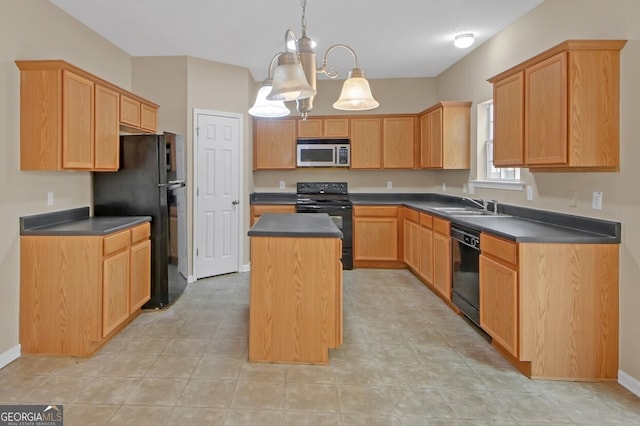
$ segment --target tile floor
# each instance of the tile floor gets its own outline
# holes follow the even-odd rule
[[[615,383],[586,383],[531,381],[520,374],[495,351],[479,333],[447,307],[406,270],[358,270],[345,272],[344,324],[345,344],[330,354],[331,366],[255,364],[247,363],[247,340],[249,274],[232,274],[191,283],[176,304],[163,311],[146,311],[90,359],[24,356],[0,370],[0,403],[64,404],[65,425],[392,425],[487,425],[640,424],[640,399]]]

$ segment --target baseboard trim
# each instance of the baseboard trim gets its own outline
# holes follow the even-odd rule
[[[640,397],[640,380],[635,378],[621,370],[618,370],[618,383],[639,397]]]
[[[21,356],[21,347],[19,344],[0,354],[0,369],[4,367]]]
[[[187,283],[192,283],[196,281],[196,280],[193,275],[188,275],[187,279]]]
[[[250,262],[241,266],[240,272],[250,272]]]

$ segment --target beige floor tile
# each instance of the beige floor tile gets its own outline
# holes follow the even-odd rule
[[[50,375],[43,380],[38,386],[34,388],[21,399],[21,403],[38,404],[65,404],[74,401],[83,391],[86,385],[92,378],[80,376],[64,376]]]
[[[194,378],[204,379],[227,380],[237,380],[243,363],[244,362],[238,359],[218,357],[205,357],[207,356],[201,358],[193,374]]]
[[[426,371],[430,379],[430,383],[441,390],[452,391],[461,391],[486,390],[487,387],[482,379],[468,366],[456,364],[449,365],[445,364],[425,366]]]
[[[405,426],[468,426],[472,424],[468,422],[461,422],[455,419],[435,419],[427,417],[411,416],[404,417],[400,416],[398,419],[400,425]],[[487,426],[499,426],[499,424],[495,423],[487,423]],[[510,426],[517,426],[514,422]]]
[[[239,377],[240,380],[258,381],[284,382],[286,378],[286,374],[288,366],[287,364],[254,363],[246,363],[242,364]]]
[[[143,378],[132,390],[129,394],[124,403],[128,405],[170,406],[175,405],[189,381],[185,379],[165,378]]]
[[[5,375],[36,376],[45,376],[65,367],[73,361],[74,357],[56,357],[33,355],[23,355],[3,368],[0,373],[0,378]]]
[[[180,338],[178,337],[169,339],[169,343],[163,351],[162,355],[198,356],[201,356],[209,343],[209,339],[191,338]]]
[[[394,406],[387,387],[360,386],[346,385],[338,384],[338,390],[342,412],[346,414],[373,415],[395,416]]]
[[[258,409],[275,410],[282,410],[285,406],[285,383],[250,381],[238,381],[232,404],[232,408],[237,409],[249,409],[254,410]]]
[[[349,414],[343,414],[342,418],[344,426],[400,426],[401,424],[399,419],[395,416],[381,416],[371,415],[363,414],[365,415]]]
[[[304,412],[298,412],[287,410],[285,413],[285,426],[342,426],[342,417],[338,414],[324,414]]]
[[[508,421],[516,421],[509,412],[508,407],[502,403],[503,398],[503,394],[488,391],[468,390],[462,389],[458,387],[452,389],[440,387],[439,389],[444,398],[445,402],[449,405],[455,414],[456,418],[464,422],[470,420]]]
[[[282,426],[284,421],[284,411],[266,410],[255,410],[233,409],[228,412],[226,420],[224,424],[226,426]]]
[[[219,339],[215,338],[210,340],[207,346],[205,349],[204,354],[208,356],[217,356],[230,357],[242,359],[242,358],[246,359],[248,354],[248,342],[244,339]]]
[[[138,354],[130,352],[124,352],[115,356],[112,362],[104,365],[99,371],[99,376],[112,377],[142,377],[151,367],[154,364],[158,357],[157,355]]]
[[[207,426],[223,426],[224,424],[227,413],[227,409],[198,408],[190,407],[175,407],[169,419],[169,425]]]
[[[177,401],[177,406],[190,407],[227,408],[231,406],[236,385],[236,381],[201,380],[199,379],[191,379],[185,388],[182,394]]]
[[[160,355],[165,349],[169,343],[169,339],[139,336],[130,339],[129,344],[122,351],[126,353],[132,353],[142,355]]]
[[[348,384],[366,386],[382,386],[385,384],[380,369],[376,363],[372,361],[364,361],[360,362],[334,362],[331,366],[336,384]]]
[[[192,375],[200,360],[200,357],[190,356],[166,356],[162,355],[157,358],[152,366],[146,372],[145,377],[185,378],[190,378]]]
[[[172,407],[131,406],[127,405],[122,405],[107,424],[111,426],[129,426],[133,425],[138,426],[147,426],[168,425],[169,419],[172,411]]]
[[[114,415],[121,405],[88,404],[65,404],[63,410],[64,420],[64,424],[70,426],[78,425],[87,426],[99,426],[106,425]]]
[[[294,383],[288,383],[286,387],[286,409],[296,411],[306,411],[324,413],[331,413],[340,414],[341,408],[336,385],[330,384],[316,384]]]
[[[24,376],[17,373],[13,373],[11,374],[4,374],[0,376],[0,404],[15,404],[20,403],[23,398],[31,392],[39,388],[47,378],[47,376]]]
[[[388,388],[397,415],[401,417],[420,417],[433,419],[446,420],[456,419],[453,411],[445,401],[437,389],[432,387],[416,388],[405,386],[399,387],[393,386]]]
[[[326,384],[330,384],[335,383],[335,380],[333,370],[330,366],[306,365],[292,365],[287,366],[286,375],[286,379],[287,383],[303,383]]]
[[[124,402],[130,393],[141,379],[135,378],[109,377],[96,377],[88,381],[82,393],[78,395],[74,402],[79,403],[110,404],[120,404]]]

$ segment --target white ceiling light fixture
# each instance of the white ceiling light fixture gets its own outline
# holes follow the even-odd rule
[[[248,111],[250,115],[258,117],[273,118],[286,116],[290,114],[290,110],[287,108],[282,100],[272,101],[266,99],[267,95],[272,92],[272,75],[271,71],[275,62],[279,55],[275,55],[271,61],[268,72],[268,77],[262,83],[253,106]]]
[[[304,120],[313,108],[313,99],[316,94],[316,73],[323,73],[330,78],[338,77],[338,72],[327,69],[327,56],[333,49],[344,48],[352,54],[354,61],[354,66],[343,86],[340,97],[333,105],[335,109],[354,111],[375,109],[380,104],[373,98],[368,81],[364,78],[364,74],[358,67],[356,54],[349,46],[342,44],[336,44],[328,48],[324,55],[322,66],[316,69],[316,56],[313,50],[315,43],[306,35],[306,0],[302,0],[302,36],[296,40],[295,34],[289,29],[285,32],[285,51],[277,54],[278,64],[273,77],[273,90],[267,95],[266,100],[296,101],[298,110]],[[289,41],[295,41],[295,48],[291,48]]]
[[[457,48],[461,48],[461,49],[470,47],[474,42],[474,35],[471,33],[464,33],[466,34],[462,34],[455,36],[454,40],[454,44]]]

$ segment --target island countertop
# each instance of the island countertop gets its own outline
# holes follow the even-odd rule
[[[249,237],[263,236],[276,237],[289,237],[342,238],[343,234],[326,213],[321,213],[307,214],[303,213],[287,214],[265,213],[260,218],[248,232]]]

